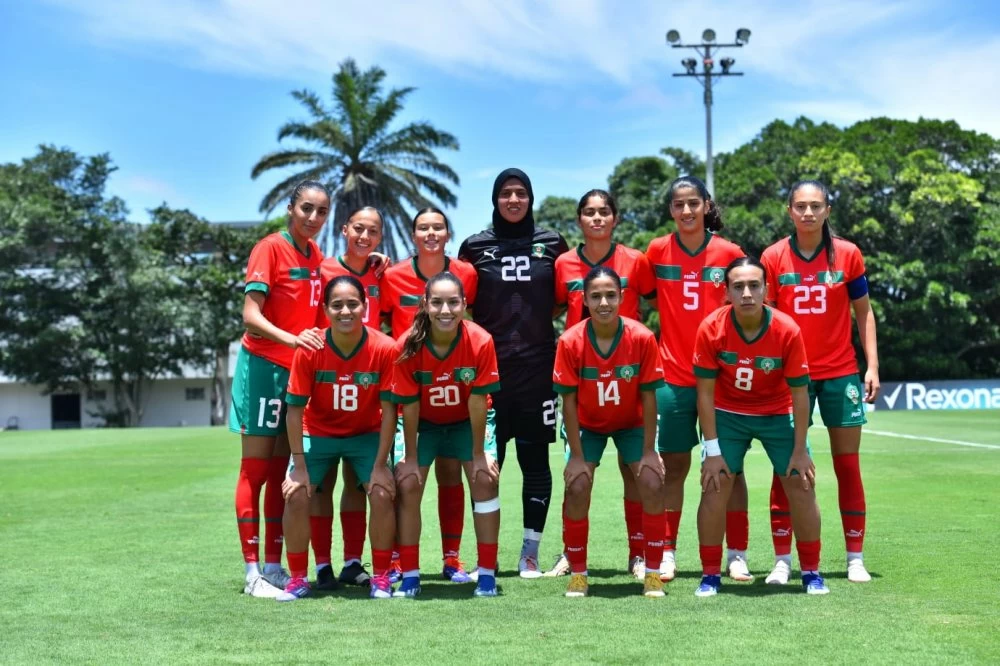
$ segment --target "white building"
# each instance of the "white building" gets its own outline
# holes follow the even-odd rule
[[[15,427],[21,430],[35,430],[100,427],[105,424],[101,418],[94,416],[102,406],[112,407],[111,383],[99,381],[91,391],[64,392],[45,394],[43,386],[31,385],[0,374],[0,429]],[[140,427],[208,426],[211,420],[211,394],[212,378],[210,369],[193,369],[185,369],[183,376],[154,380],[147,391]],[[238,341],[230,347],[229,380],[226,390],[227,405],[239,345]]]

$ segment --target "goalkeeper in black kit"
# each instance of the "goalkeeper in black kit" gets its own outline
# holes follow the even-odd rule
[[[536,578],[542,575],[538,560],[539,545],[544,529],[552,492],[552,479],[549,461],[549,444],[555,441],[556,399],[551,380],[555,357],[556,338],[552,320],[555,315],[555,259],[568,249],[565,239],[556,232],[536,228],[532,211],[534,199],[530,180],[523,171],[511,168],[499,173],[492,188],[492,228],[467,238],[459,250],[459,258],[474,265],[478,275],[478,290],[472,318],[493,336],[497,353],[502,390],[493,396],[499,464],[502,470],[508,441],[513,437],[523,478],[522,499],[524,523],[524,538],[518,567],[521,578]]]

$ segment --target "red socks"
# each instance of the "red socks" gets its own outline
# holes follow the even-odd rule
[[[288,456],[280,457],[270,458],[264,495],[265,538],[264,547],[265,563],[276,563],[280,564],[283,545],[283,525],[284,499],[281,486],[287,472],[288,464]]]
[[[573,573],[584,573],[587,569],[587,545],[589,534],[589,519],[585,518],[581,520],[572,520],[564,516],[563,521],[563,532],[565,552]]]
[[[629,556],[629,560],[635,557],[642,556],[645,549],[646,540],[644,537],[644,518],[641,502],[624,499],[624,510],[625,522],[628,536]]]
[[[731,550],[745,551],[748,549],[749,533],[749,521],[747,511],[727,511],[726,516],[726,546]]]
[[[666,529],[666,518],[663,512],[651,514],[643,512],[641,518],[642,531],[645,536],[644,543],[644,558],[647,571],[654,571],[659,569],[662,559],[664,548],[664,537]]]
[[[441,529],[442,549],[442,557],[458,557],[464,526],[465,496],[463,484],[451,486],[438,486],[438,512]]]
[[[298,553],[287,552],[287,557],[290,577],[294,578],[306,578],[308,573],[308,550]]]
[[[477,543],[478,563],[478,568],[495,571],[497,566],[498,552],[498,543],[491,544]]]
[[[403,573],[419,570],[419,545],[398,545],[400,566]]]
[[[666,529],[664,543],[664,550],[676,550],[676,545],[681,517],[681,511],[677,511],[665,510],[666,524]]]
[[[372,561],[373,575],[386,575],[391,564],[392,552],[391,550],[381,550],[372,548]]]
[[[721,544],[709,546],[703,545],[699,545],[699,552],[703,570],[703,575],[708,576],[716,575],[721,575],[721,571],[722,553],[723,549]]]
[[[333,520],[332,516],[310,516],[310,526],[311,534],[310,538],[314,554],[316,566],[327,565],[331,565],[332,533],[332,526]]]
[[[800,570],[804,572],[810,571],[819,572],[821,541],[819,540],[809,542],[798,541],[796,544],[799,558]]]
[[[367,528],[366,517],[366,511],[340,511],[340,517],[343,534],[343,551],[344,561],[361,560],[363,552]]]
[[[242,552],[246,563],[258,562],[259,558],[258,550],[259,538],[259,506],[260,492],[267,478],[269,461],[265,459],[251,458],[242,458],[235,496],[235,504],[237,520]]]
[[[776,557],[790,556],[793,536],[790,510],[788,501],[779,477],[776,473],[772,479],[772,485],[770,497],[770,508],[772,539]]]
[[[862,481],[858,454],[846,454],[833,457],[833,464],[838,483],[839,506],[841,514],[847,553],[861,553],[863,549],[864,536],[866,525],[866,502]]]

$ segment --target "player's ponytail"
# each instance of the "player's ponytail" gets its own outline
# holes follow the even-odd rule
[[[788,202],[788,206],[791,207],[795,193],[804,186],[810,186],[814,187],[822,192],[827,208],[831,208],[832,204],[832,197],[830,192],[826,185],[817,180],[801,180],[793,184],[789,191]],[[834,234],[833,234],[828,213],[822,227],[822,245],[826,251],[827,255],[828,266],[833,267],[835,260],[835,249],[833,241]]]
[[[461,298],[465,298],[464,288],[460,280],[450,272],[444,271],[430,278],[426,283],[425,292],[411,327],[404,342],[400,356],[396,363],[401,363],[418,354],[421,347],[429,336],[431,328],[431,320],[427,308],[427,304],[432,286],[438,282],[444,280],[452,281],[457,287]]]
[[[709,232],[720,232],[724,227],[720,208],[708,191],[704,182],[695,176],[687,175],[678,178],[671,182],[667,194],[667,202],[671,201],[679,188],[694,188],[705,204],[704,227]]]

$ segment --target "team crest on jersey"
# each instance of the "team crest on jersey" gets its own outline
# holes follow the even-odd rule
[[[366,389],[373,384],[378,383],[378,373],[368,372],[355,373],[355,383]]]
[[[471,384],[476,378],[476,372],[475,368],[467,367],[460,368],[456,368],[455,373],[455,379],[467,385]]]
[[[628,382],[634,377],[635,373],[634,369],[630,366],[625,366],[621,368],[620,373],[621,378]]]
[[[368,288],[368,296],[374,298],[379,298],[380,294],[379,286],[375,285],[369,285]]]
[[[532,245],[531,251],[533,256],[540,258],[544,256],[545,252],[545,248],[544,244],[538,243]]]
[[[852,384],[848,384],[845,390],[845,395],[854,405],[858,405],[860,400],[860,394],[859,390],[856,386]]]
[[[714,267],[710,270],[709,277],[712,282],[714,286],[718,287],[724,281],[725,277],[724,270],[718,267]]]
[[[761,369],[767,374],[775,368],[775,362],[770,358],[763,358],[760,363]]]

